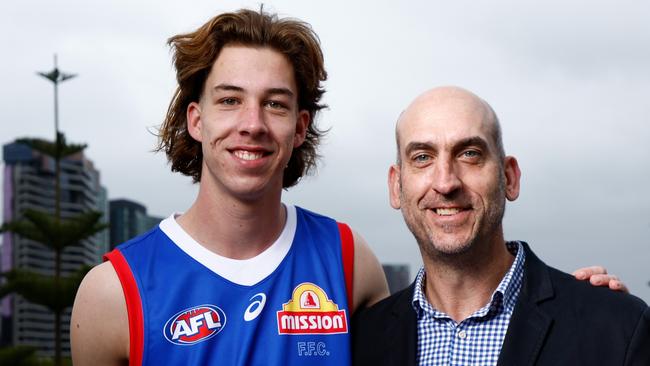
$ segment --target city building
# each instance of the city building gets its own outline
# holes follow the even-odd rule
[[[112,250],[116,246],[134,237],[144,233],[159,224],[164,219],[159,217],[149,216],[147,213],[146,207],[134,201],[125,199],[110,200],[110,248]]]
[[[18,220],[26,209],[33,209],[55,214],[55,163],[54,159],[18,142],[3,145],[3,159],[5,164],[3,175],[3,222]],[[36,347],[42,356],[52,356],[54,352],[54,316],[46,307],[28,302],[18,295],[7,295],[0,303],[0,314],[2,319],[0,343],[16,346],[22,345]],[[100,183],[100,174],[91,161],[84,156],[83,151],[64,158],[61,162],[60,196],[61,200],[61,218],[69,218],[90,210],[104,213],[102,220],[107,223],[108,217],[107,191]],[[22,269],[53,276],[55,263],[54,252],[39,243],[5,232],[2,236],[0,271],[5,272],[12,269]],[[66,248],[62,255],[62,276],[69,275],[83,265],[92,265],[101,262],[101,255],[108,250],[108,230],[104,230],[74,247]],[[61,317],[63,354],[69,355],[69,310]]]
[[[383,269],[387,279],[390,293],[392,294],[405,288],[410,285],[411,281],[409,270],[409,266],[405,264],[382,264]]]

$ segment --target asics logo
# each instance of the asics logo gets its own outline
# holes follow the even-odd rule
[[[266,295],[263,293],[258,293],[249,299],[252,301],[246,309],[244,315],[244,321],[251,321],[257,318],[262,311],[265,305],[266,299]]]

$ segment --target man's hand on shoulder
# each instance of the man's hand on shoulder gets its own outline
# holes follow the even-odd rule
[[[575,278],[579,280],[588,280],[591,285],[596,286],[608,287],[612,290],[621,291],[627,293],[629,293],[627,286],[615,275],[608,274],[606,268],[599,266],[592,266],[578,269],[572,273]]]
[[[128,317],[125,300],[120,282],[114,269],[110,262],[105,262],[92,269],[85,277],[81,284],[76,296],[72,312],[70,328],[72,359],[75,366],[94,365],[128,365],[129,342]]]

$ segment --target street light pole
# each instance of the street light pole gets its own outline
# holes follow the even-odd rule
[[[58,115],[58,83],[68,80],[77,76],[77,74],[64,73],[59,70],[57,64],[57,56],[58,55],[54,54],[54,69],[49,72],[38,72],[37,74],[51,81],[54,85],[54,113],[55,133],[55,137],[58,141],[59,126]]]
[[[54,85],[54,112],[55,134],[55,154],[54,158],[55,162],[55,219],[58,224],[61,218],[61,197],[60,190],[61,168],[61,161],[65,143],[63,134],[59,132],[58,103],[58,83],[71,79],[77,74],[69,74],[61,72],[58,68],[57,63],[57,57],[55,53],[54,58],[54,69],[49,72],[38,72],[39,75],[51,81]],[[55,347],[55,366],[61,366],[61,328],[61,320],[62,316],[61,311],[55,311],[55,337],[54,341]],[[55,283],[57,288],[60,288],[61,268],[61,250],[55,250]]]

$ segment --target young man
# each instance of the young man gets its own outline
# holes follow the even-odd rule
[[[320,133],[313,122],[321,107],[322,83],[326,77],[321,50],[316,36],[306,23],[245,10],[219,15],[194,32],[171,38],[179,86],[161,129],[160,150],[165,150],[174,170],[190,176],[199,184],[199,193],[193,205],[183,215],[173,215],[150,232],[123,245],[107,255],[108,261],[90,271],[78,292],[71,321],[73,362],[77,365],[138,365],[344,365],[350,362],[349,321],[352,311],[389,295],[381,267],[363,239],[344,224],[297,207],[281,204],[281,190],[293,185],[314,165]]]
[[[646,365],[650,364],[650,308],[639,299],[629,295],[589,286],[541,262],[524,242],[504,241],[502,222],[506,200],[514,201],[519,195],[521,173],[516,158],[504,154],[499,124],[495,114],[487,103],[468,91],[453,87],[444,87],[431,90],[416,98],[400,117],[396,128],[398,160],[390,169],[389,184],[391,206],[402,211],[406,223],[418,242],[424,265],[413,285],[368,309],[355,319],[354,337],[355,365]]]

